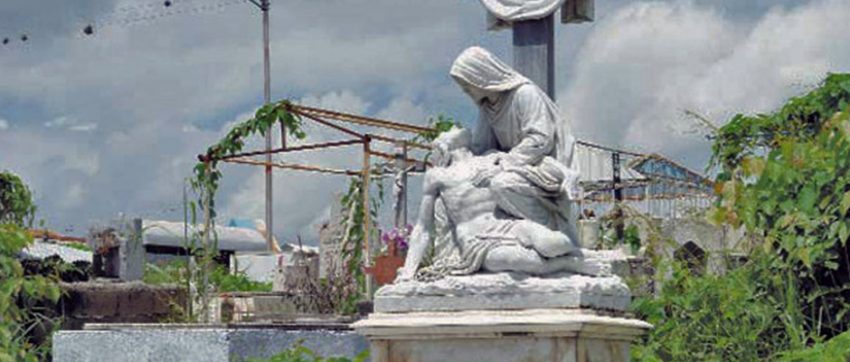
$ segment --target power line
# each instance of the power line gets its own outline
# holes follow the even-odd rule
[[[113,27],[125,27],[149,23],[165,18],[181,15],[195,15],[219,11],[234,5],[246,3],[250,0],[221,0],[212,2],[208,0],[160,0],[160,1],[122,6],[97,19],[85,20],[81,21],[79,27],[81,33],[88,37],[96,35],[101,29]],[[15,35],[9,34],[0,34],[0,49],[19,43],[31,42],[32,31],[22,31]]]
[[[127,26],[153,22],[159,19],[185,14],[188,15],[200,14],[218,11],[230,6],[244,3],[248,0],[222,0],[215,2],[204,1],[200,3],[190,0],[167,0],[156,5],[150,4],[146,4],[139,6],[130,6],[119,8],[104,20],[90,25],[95,29],[113,26]]]

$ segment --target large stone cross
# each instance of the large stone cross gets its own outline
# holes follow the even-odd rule
[[[515,69],[533,81],[545,91],[551,98],[555,100],[555,74],[554,13],[558,6],[561,10],[561,22],[567,24],[593,21],[594,13],[594,0],[481,0],[488,12],[488,16],[491,30],[507,27],[512,27],[513,33],[513,64]],[[534,18],[524,18],[520,20],[511,20],[503,16],[508,12],[513,16],[520,16],[524,13]],[[504,10],[498,15],[494,10]]]

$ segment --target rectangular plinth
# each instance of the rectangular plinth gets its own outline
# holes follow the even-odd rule
[[[367,319],[356,323],[353,328],[369,339],[372,351],[372,360],[376,362],[394,361],[417,362],[444,361],[565,361],[582,362],[597,361],[614,362],[629,361],[629,345],[652,326],[640,320],[598,315],[590,311],[555,309],[539,309],[519,311],[481,311],[374,314]]]
[[[555,293],[499,294],[463,295],[459,296],[426,296],[404,297],[380,296],[375,298],[375,311],[390,313],[428,311],[496,310],[518,310],[525,309],[531,306],[535,308],[551,308],[576,309],[584,307],[616,311],[625,311],[631,302],[630,295],[611,295],[599,294],[577,291],[568,291]]]

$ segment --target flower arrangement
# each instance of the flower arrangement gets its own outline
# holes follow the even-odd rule
[[[382,232],[381,239],[384,245],[385,251],[387,251],[391,254],[402,251],[406,251],[408,248],[409,237],[413,229],[412,225],[409,224],[404,227],[395,227],[387,232]]]

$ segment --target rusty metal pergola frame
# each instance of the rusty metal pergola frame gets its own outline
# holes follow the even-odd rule
[[[421,170],[428,166],[427,161],[409,157],[407,149],[417,149],[427,151],[432,148],[428,145],[375,133],[359,132],[350,128],[350,125],[370,127],[378,131],[387,130],[417,135],[436,131],[431,128],[399,122],[379,119],[318,108],[290,104],[285,106],[286,110],[298,116],[303,120],[309,120],[319,125],[333,129],[348,136],[348,139],[293,146],[287,146],[285,126],[280,125],[281,147],[267,150],[250,151],[214,158],[201,158],[208,162],[212,161],[290,170],[359,177],[362,179],[361,197],[365,209],[363,226],[365,259],[366,266],[371,265],[372,259],[369,237],[371,232],[370,197],[369,193],[370,179],[373,174],[371,161],[373,156],[389,160],[400,161],[409,166],[414,165]],[[360,145],[362,152],[362,163],[358,168],[338,169],[316,165],[293,163],[260,161],[251,157],[354,146]],[[399,155],[390,154],[373,149],[373,144],[379,142],[394,145],[404,151]],[[370,278],[367,278],[367,294],[371,295],[372,287]],[[207,212],[204,217],[209,217]]]

